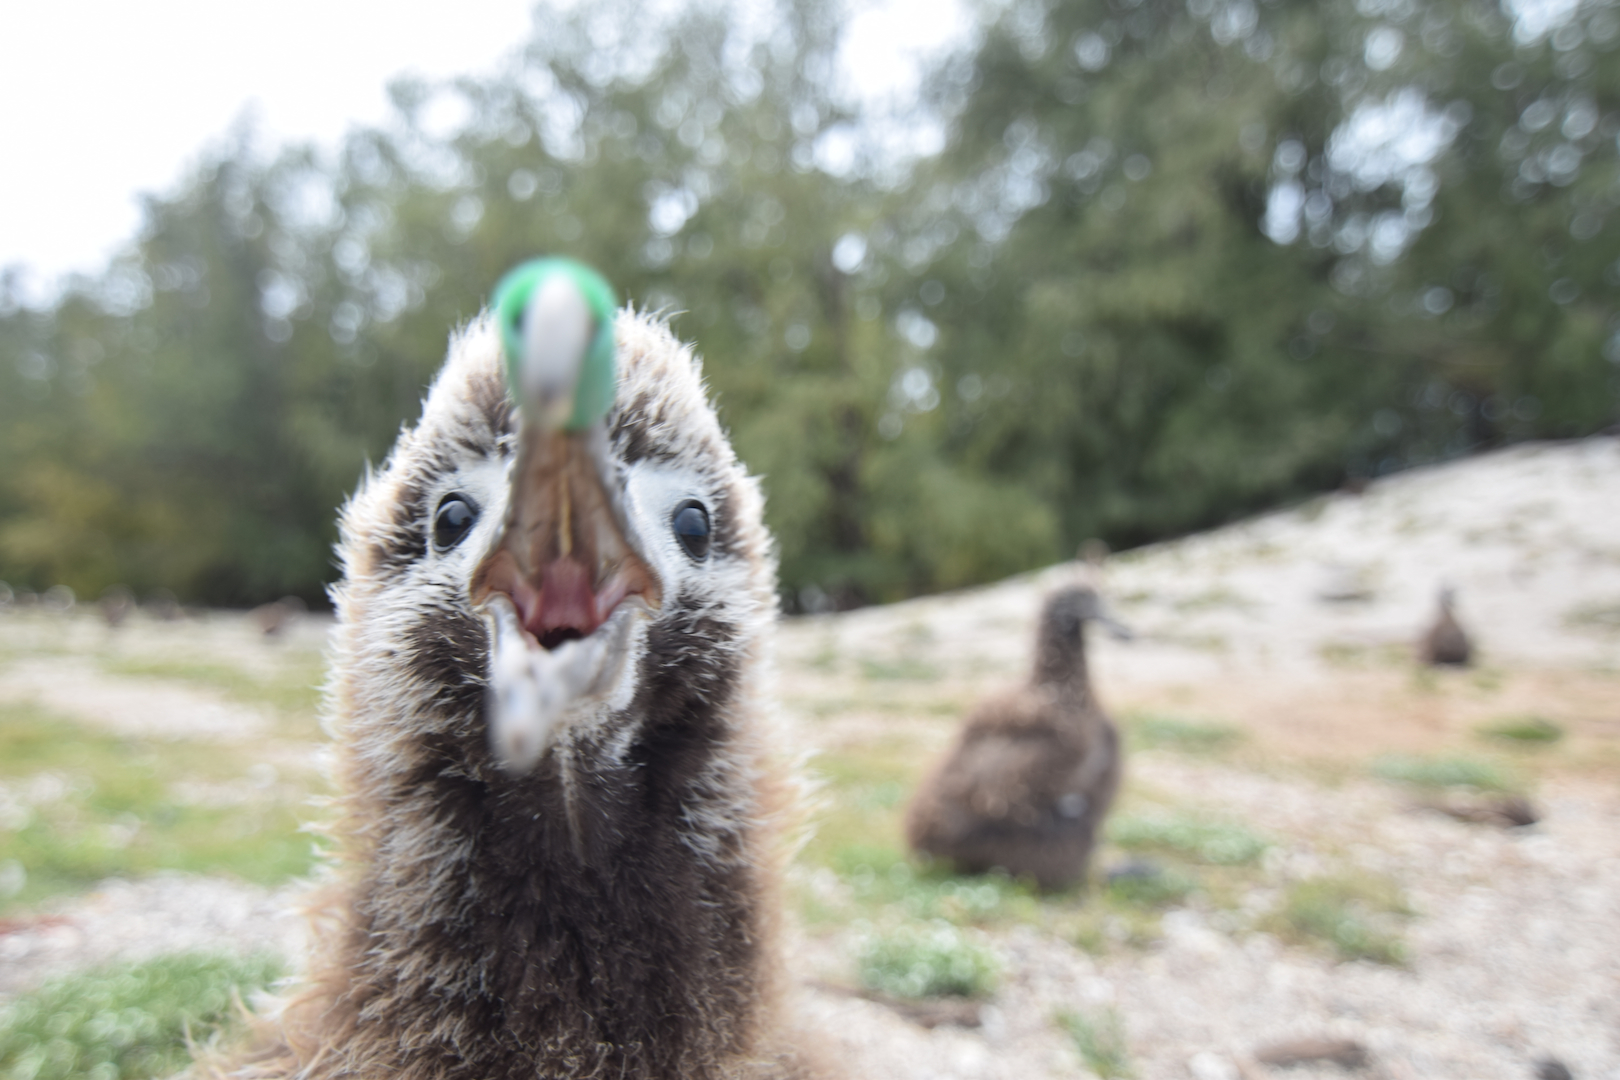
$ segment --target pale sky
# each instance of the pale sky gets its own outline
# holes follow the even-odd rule
[[[406,0],[46,0],[7,4],[0,50],[0,267],[21,264],[29,270],[30,294],[44,298],[62,273],[93,272],[134,235],[140,220],[138,194],[169,192],[204,149],[249,109],[272,140],[314,139],[330,146],[352,125],[376,123],[387,115],[386,84],[406,72],[430,78],[489,72],[528,38],[532,0],[458,0],[453,4]],[[844,59],[865,94],[885,98],[914,90],[917,59],[963,37],[969,22],[960,4],[920,0],[855,0]]]

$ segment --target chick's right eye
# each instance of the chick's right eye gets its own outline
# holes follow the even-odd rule
[[[477,520],[478,512],[476,506],[465,496],[454,494],[442,499],[435,513],[432,533],[434,549],[441,552],[452,549],[462,541]]]

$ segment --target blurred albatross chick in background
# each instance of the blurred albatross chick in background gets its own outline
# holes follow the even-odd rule
[[[1433,666],[1466,666],[1471,662],[1472,646],[1469,636],[1455,616],[1455,589],[1447,585],[1441,587],[1438,596],[1438,608],[1435,620],[1419,642],[1419,658],[1423,663]]]
[[[980,704],[968,719],[953,750],[917,792],[908,808],[906,826],[909,845],[922,854],[951,861],[960,872],[978,873],[1000,868],[1015,876],[1031,876],[1042,889],[1059,889],[1084,878],[1098,829],[1118,790],[1122,768],[1118,732],[1099,706],[1089,680],[1084,639],[1085,623],[1100,620],[1121,638],[1129,633],[1105,615],[1097,593],[1088,586],[1069,586],[1048,596],[1038,624],[1034,670],[1029,684]]]

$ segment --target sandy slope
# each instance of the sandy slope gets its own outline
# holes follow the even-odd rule
[[[1102,639],[1100,668],[1116,683],[1165,684],[1237,672],[1279,676],[1323,673],[1323,650],[1409,645],[1431,614],[1438,585],[1447,581],[1459,590],[1461,617],[1473,628],[1487,658],[1522,665],[1620,667],[1620,439],[1596,438],[1573,444],[1534,444],[1451,464],[1412,471],[1374,483],[1364,495],[1339,494],[1196,536],[1132,551],[1110,561],[1103,575],[1109,595],[1140,638],[1126,648]],[[1063,565],[989,587],[850,613],[818,622],[846,648],[883,656],[901,651],[925,627],[935,657],[949,664],[1019,666],[1039,593],[1078,570]],[[801,622],[786,635],[790,643],[819,643],[817,632]],[[1358,592],[1365,597],[1333,601],[1327,597]]]

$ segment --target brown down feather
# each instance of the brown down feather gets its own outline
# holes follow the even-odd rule
[[[1047,598],[1038,624],[1034,670],[1027,685],[982,702],[969,716],[952,750],[919,789],[907,810],[907,840],[916,852],[951,862],[960,872],[979,873],[1000,869],[1016,877],[1030,877],[1043,889],[1059,889],[1084,879],[1098,830],[1118,790],[1123,767],[1117,731],[1098,704],[1090,684],[1084,644],[1084,624],[1100,615],[1097,595],[1089,587],[1077,586],[1058,590]]]
[[[671,597],[649,629],[630,706],[590,727],[572,729],[531,774],[512,775],[493,762],[483,722],[489,632],[467,605],[465,583],[435,569],[424,539],[444,473],[508,459],[513,433],[493,325],[481,320],[459,336],[415,426],[345,509],[328,723],[335,742],[337,815],[328,887],[312,908],[315,934],[304,974],[277,1007],[262,1010],[245,1045],[202,1056],[195,1072],[208,1077],[317,1080],[562,1080],[806,1080],[828,1074],[785,1006],[777,937],[784,830],[798,797],[764,696],[775,612],[775,566],[757,486],[734,456],[703,392],[696,359],[659,321],[627,312],[616,323],[622,377],[609,425],[614,452],[627,468],[639,459],[684,462],[713,486],[714,563],[731,576],[713,595]]]

